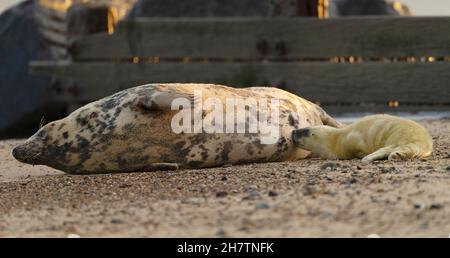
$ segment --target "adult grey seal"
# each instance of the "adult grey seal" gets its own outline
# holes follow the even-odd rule
[[[306,157],[310,153],[295,147],[291,138],[292,130],[322,124],[337,127],[341,126],[317,105],[281,89],[266,87],[234,88],[220,85],[206,84],[150,84],[127,89],[84,106],[62,119],[49,123],[41,128],[23,144],[13,149],[13,156],[18,160],[25,163],[46,165],[73,174],[164,170],[180,168],[200,168],[220,166],[227,164],[236,164],[298,160]],[[276,129],[276,141],[263,142],[266,132],[250,130],[249,124],[259,119],[263,111],[251,109],[248,100],[254,99],[259,103],[268,100],[263,106],[276,111],[267,114],[268,121],[275,121],[270,125]],[[200,109],[200,117],[205,124],[208,119],[213,129],[230,128],[237,131],[210,132],[185,130],[195,119],[195,109],[202,103],[210,106],[208,111],[205,107]],[[245,107],[242,111],[226,105],[228,100],[245,99]],[[188,123],[173,120],[186,110]],[[177,100],[185,100],[183,105],[184,109],[178,108]],[[212,111],[219,115],[210,121]],[[183,130],[173,127],[184,124]],[[238,120],[245,112],[245,120]],[[239,132],[236,127],[243,128],[245,132]],[[211,103],[220,103],[211,109]],[[198,129],[208,129],[204,125]],[[185,104],[193,105],[188,109]],[[223,111],[222,119],[219,111]],[[228,119],[231,114],[233,119]]]

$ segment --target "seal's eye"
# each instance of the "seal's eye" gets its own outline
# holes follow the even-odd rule
[[[45,131],[41,130],[36,136],[40,138],[44,138],[48,135],[47,134]]]

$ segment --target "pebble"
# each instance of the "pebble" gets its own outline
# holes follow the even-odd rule
[[[219,229],[216,234],[216,236],[221,237],[225,237],[226,236],[226,232],[222,229]]]
[[[430,207],[430,209],[435,210],[444,208],[443,207],[443,205],[441,204],[431,204]]]
[[[241,231],[249,231],[249,228],[245,226],[240,227],[238,230]]]
[[[285,177],[290,179],[294,179],[297,177],[294,175],[290,174],[286,174]]]
[[[278,193],[274,191],[269,191],[268,194],[268,196],[273,197],[278,196]]]
[[[385,167],[383,167],[380,169],[382,173],[390,173],[396,171],[396,168],[395,167],[391,167],[387,168]]]
[[[113,224],[121,224],[124,222],[122,220],[118,219],[111,219],[110,223],[111,222]]]
[[[227,196],[229,194],[227,192],[223,191],[219,192],[216,192],[216,197],[218,198],[222,198]]]
[[[256,209],[267,209],[271,207],[266,203],[257,203],[255,206]]]
[[[248,195],[243,198],[243,200],[253,200],[258,198],[262,195],[257,191],[255,190],[251,190],[248,194]]]
[[[321,169],[325,169],[331,171],[336,171],[339,166],[340,168],[340,164],[329,162],[321,166]]]
[[[249,193],[249,196],[255,197],[259,197],[260,195],[260,193],[259,192],[255,190],[251,190]]]
[[[221,179],[221,181],[227,181],[227,177],[225,176],[224,175]]]
[[[421,203],[417,203],[415,204],[414,205],[414,209],[422,209],[426,206],[425,205]]]
[[[450,166],[447,166],[446,169],[446,171],[450,171]]]
[[[200,190],[200,188],[195,186],[193,188],[192,186],[189,190],[189,191],[194,192],[199,192]]]
[[[301,192],[302,194],[306,196],[307,195],[311,195],[315,193],[316,191],[316,189],[314,187],[306,185],[307,186],[302,187]]]
[[[353,184],[357,182],[357,179],[355,178],[350,178],[348,181],[349,184]]]
[[[258,188],[258,186],[256,185],[249,185],[245,187],[244,190],[245,191],[251,191],[259,189]]]

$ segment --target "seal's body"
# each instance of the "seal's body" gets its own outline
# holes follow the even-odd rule
[[[346,127],[340,128],[334,128],[326,126],[316,126],[295,130],[292,136],[294,142],[297,147],[311,151],[313,155],[328,159],[343,159],[362,158],[363,162],[371,162],[377,160],[389,158],[389,160],[402,159],[408,159],[424,157],[431,155],[433,146],[432,139],[427,130],[414,121],[388,115],[375,115],[368,116]]]
[[[128,89],[86,105],[75,111],[65,118],[48,124],[43,127],[22,145],[15,148],[13,154],[15,158],[26,163],[47,165],[71,173],[95,173],[145,171],[181,168],[198,168],[220,166],[226,164],[296,160],[306,157],[309,152],[294,147],[291,138],[292,130],[308,126],[326,124],[332,126],[340,125],[315,104],[282,90],[268,87],[255,87],[238,89],[219,85],[205,84],[151,84]],[[262,133],[254,132],[237,133],[174,132],[173,123],[174,117],[180,114],[180,110],[172,110],[174,101],[182,98],[195,106],[209,98],[225,102],[230,98],[247,98],[279,100],[278,122],[279,136],[275,142],[266,145],[261,142]],[[200,117],[205,118],[209,113],[202,109]],[[223,106],[223,110],[238,115],[236,110],[231,111]],[[200,91],[202,95],[199,100],[194,91]],[[224,127],[219,120],[214,122]],[[247,122],[253,118],[249,115]]]

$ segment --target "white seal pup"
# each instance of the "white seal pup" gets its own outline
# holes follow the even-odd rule
[[[293,133],[292,137],[296,146],[302,149],[310,150],[314,156],[316,156],[327,159],[345,159],[362,158],[362,162],[369,163],[379,159],[402,160],[426,157],[431,155],[433,147],[432,139],[427,130],[416,122],[398,117],[387,115],[372,115],[364,118],[348,126],[340,128],[334,128],[327,126],[314,126],[296,130]]]
[[[317,105],[283,90],[269,87],[234,88],[220,85],[206,84],[150,84],[127,89],[83,106],[63,119],[49,123],[44,126],[24,143],[13,150],[13,156],[18,160],[26,163],[46,165],[73,174],[164,170],[180,168],[199,168],[221,166],[227,164],[237,164],[297,160],[306,157],[310,152],[294,147],[291,138],[292,131],[303,127],[324,124],[336,127],[340,125]],[[278,111],[267,116],[278,120],[271,124],[275,129],[276,140],[272,142],[263,142],[265,135],[260,131],[249,131],[249,122],[260,118],[261,110],[255,110],[247,105],[242,110],[230,109],[225,103],[230,99],[255,99],[261,103],[264,98],[268,100],[266,106]],[[191,129],[191,122],[195,120],[196,108],[204,102],[199,115],[203,122],[203,127]],[[220,131],[224,127],[234,129],[238,126],[246,131]],[[179,123],[177,119],[184,116],[188,122]],[[185,109],[178,108],[182,105],[194,105]],[[212,124],[210,114],[217,114]],[[246,115],[244,120],[238,120],[238,116]],[[279,105],[275,107],[272,100],[277,100]],[[235,116],[232,121],[227,119],[229,115]],[[181,123],[184,127],[178,128]]]

